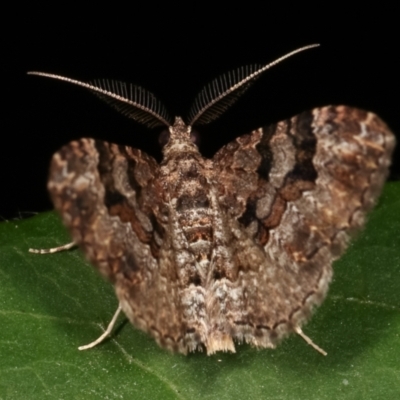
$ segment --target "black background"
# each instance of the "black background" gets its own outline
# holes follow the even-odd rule
[[[154,3],[148,6],[131,2],[124,6],[110,5],[104,9],[97,7],[88,13],[79,8],[73,9],[40,7],[17,9],[3,15],[2,34],[2,139],[0,163],[0,219],[26,217],[52,208],[46,189],[47,170],[51,155],[63,144],[80,137],[95,137],[140,148],[159,159],[158,132],[149,130],[119,114],[84,89],[58,81],[26,75],[29,70],[50,72],[82,80],[105,77],[138,84],[155,93],[173,115],[185,116],[197,92],[208,82],[219,75],[242,65],[266,63],[298,47],[319,42],[321,47],[297,55],[270,70],[227,112],[220,119],[201,130],[201,152],[210,157],[224,144],[238,136],[260,126],[286,118],[313,107],[331,104],[347,104],[374,111],[384,119],[399,138],[399,45],[397,13],[394,8],[351,8],[351,4],[326,3],[319,7],[293,6],[253,8],[247,3],[224,5],[220,4],[188,3],[182,8],[170,5],[159,6]],[[400,151],[396,150],[390,179],[400,179]]]

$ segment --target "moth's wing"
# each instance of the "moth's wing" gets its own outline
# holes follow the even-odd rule
[[[114,286],[123,310],[134,325],[154,336],[160,345],[175,351],[187,352],[182,342],[184,323],[181,319],[180,301],[177,295],[177,280],[170,257],[163,202],[163,190],[158,180],[159,166],[152,158],[139,150],[89,139],[83,139],[70,143],[53,156],[48,186],[55,207],[60,213],[74,240],[81,248],[86,256]]]
[[[273,347],[279,339],[306,320],[314,306],[320,304],[326,294],[332,274],[331,264],[346,248],[349,237],[363,225],[366,213],[376,202],[388,173],[391,155],[395,142],[394,137],[384,122],[374,114],[344,106],[331,106],[312,110],[271,126],[259,129],[237,139],[220,150],[213,159],[219,186],[219,201],[231,233],[230,246],[233,251],[232,262],[226,271],[219,271],[218,277],[227,277],[213,283],[213,290],[219,294],[219,308],[230,310],[224,314],[233,338],[247,341],[257,346]]]

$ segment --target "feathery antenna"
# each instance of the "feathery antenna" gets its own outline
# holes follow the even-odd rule
[[[118,81],[102,79],[87,83],[62,76],[48,73],[32,71],[27,74],[46,77],[68,82],[85,88],[91,91],[123,114],[151,128],[162,125],[171,126],[173,122],[162,103],[150,92],[139,86],[128,84]],[[196,97],[189,113],[188,125],[201,124],[206,124],[216,119],[240,97],[255,81],[263,72],[295,54],[320,46],[317,44],[312,44],[292,51],[264,66],[256,65],[242,67],[218,77],[205,86]]]
[[[288,58],[296,54],[315,47],[319,47],[319,43],[302,47],[290,52],[268,64],[264,66],[256,65],[242,67],[227,73],[215,79],[205,86],[196,97],[189,113],[189,125],[200,124],[206,124],[216,119],[240,97],[255,81],[266,70]]]
[[[68,82],[83,87],[90,90],[103,100],[115,108],[123,114],[151,128],[162,125],[170,126],[172,121],[162,103],[150,92],[138,86],[117,81],[109,80],[98,80],[88,83],[83,82],[62,76],[48,73],[32,71],[27,74],[41,76]]]

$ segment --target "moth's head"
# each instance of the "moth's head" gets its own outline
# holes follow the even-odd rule
[[[162,148],[164,156],[173,154],[179,152],[190,153],[194,152],[198,152],[198,148],[194,141],[194,136],[191,134],[192,130],[190,125],[186,125],[181,117],[175,117],[174,124],[168,127],[168,131],[166,130],[161,133],[160,140],[160,144],[164,147]]]

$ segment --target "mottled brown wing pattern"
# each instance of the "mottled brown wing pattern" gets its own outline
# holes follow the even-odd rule
[[[220,326],[224,325],[233,338],[262,347],[274,347],[279,340],[308,318],[314,306],[320,304],[325,297],[332,274],[332,263],[345,249],[351,235],[364,224],[365,214],[377,200],[387,175],[395,140],[387,126],[374,114],[345,106],[316,108],[279,123],[252,132],[223,147],[213,158],[214,166],[219,183],[218,190],[220,204],[230,228],[233,269],[218,271],[218,276],[228,277],[214,282],[212,290],[219,295],[219,307],[229,310],[221,318]]]
[[[332,262],[344,251],[351,235],[363,225],[365,214],[376,201],[387,175],[395,138],[384,123],[372,113],[341,106],[316,109],[241,137],[221,149],[212,160],[204,159],[190,139],[190,130],[179,117],[170,129],[170,138],[163,150],[164,158],[160,166],[150,157],[139,150],[84,138],[66,146],[53,156],[49,188],[56,208],[61,214],[75,241],[101,273],[113,283],[122,309],[135,326],[151,334],[162,347],[183,353],[206,347],[208,355],[218,351],[235,351],[234,340],[260,347],[273,347],[287,334],[296,330],[310,315],[313,307],[321,303],[326,294],[332,274]]]
[[[139,150],[90,139],[82,139],[65,146],[53,156],[48,187],[55,207],[60,213],[74,240],[82,249],[88,259],[98,268],[100,272],[114,284],[117,296],[124,311],[134,325],[154,336],[160,345],[175,351],[185,352],[182,343],[182,331],[186,330],[177,286],[176,272],[173,265],[169,263],[168,235],[166,235],[166,218],[163,200],[163,189],[158,180],[159,167],[153,159]],[[165,292],[169,296],[159,296]]]

